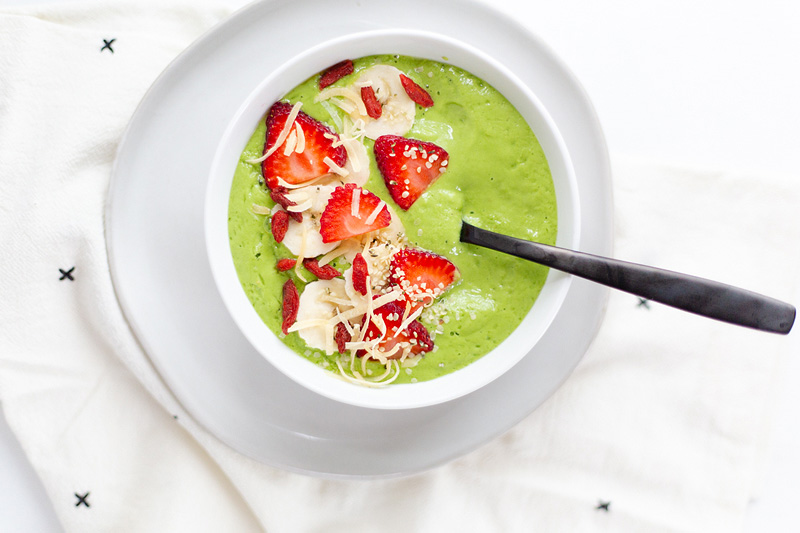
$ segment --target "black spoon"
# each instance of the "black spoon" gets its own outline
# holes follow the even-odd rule
[[[570,250],[511,237],[475,227],[462,221],[460,241],[506,253],[651,300],[700,315],[734,324],[774,333],[787,334],[792,328],[796,314],[795,307],[787,303],[749,291],[714,281],[666,270]]]

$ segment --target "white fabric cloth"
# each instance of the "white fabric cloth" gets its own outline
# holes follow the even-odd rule
[[[0,399],[7,420],[41,478],[66,531],[304,531],[675,531],[730,532],[741,528],[745,509],[761,473],[775,380],[787,339],[717,323],[620,293],[611,293],[606,316],[595,342],[573,375],[544,405],[503,436],[446,466],[407,478],[373,481],[331,481],[302,476],[259,464],[235,452],[197,426],[157,376],[126,325],[111,288],[103,232],[103,206],[117,142],[136,105],[153,79],[186,45],[229,12],[218,4],[168,1],[145,5],[132,2],[0,11]],[[709,277],[784,298],[797,292],[800,232],[795,207],[800,204],[800,186],[795,179],[773,177],[768,188],[755,176],[674,168],[619,157],[613,161],[617,257]],[[87,494],[88,508],[75,496]]]

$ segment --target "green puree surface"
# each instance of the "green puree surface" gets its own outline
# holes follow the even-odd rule
[[[540,293],[548,268],[458,241],[462,218],[476,226],[537,242],[555,244],[557,228],[556,198],[550,171],[542,149],[526,122],[501,94],[480,79],[452,65],[402,56],[372,56],[355,60],[355,72],[333,86],[346,86],[358,77],[360,71],[376,64],[393,64],[430,93],[435,105],[427,109],[418,106],[414,126],[404,137],[433,142],[449,152],[448,169],[406,212],[394,204],[374,161],[373,140],[364,139],[371,159],[371,174],[365,188],[383,198],[402,219],[410,245],[435,252],[450,259],[459,268],[462,278],[437,301],[448,310],[442,332],[435,337],[436,351],[427,353],[416,367],[402,370],[395,384],[428,380],[462,368],[493,349],[519,325]],[[276,259],[292,256],[286,248],[272,239],[268,216],[253,214],[252,204],[273,206],[263,184],[260,165],[245,162],[264,153],[265,127],[263,119],[243,152],[235,173],[229,203],[229,235],[234,262],[243,288],[265,324],[293,350],[317,364],[335,371],[338,353],[328,356],[318,350],[310,350],[295,332],[284,338],[281,332],[282,285],[293,272],[279,273],[276,269]],[[313,99],[319,93],[316,74],[287,94],[283,100],[293,103],[303,101],[302,111],[338,131],[328,109]],[[342,259],[333,262],[341,271],[350,265]],[[374,372],[383,373],[382,364],[370,363]],[[294,278],[300,292],[305,283]],[[431,332],[436,326],[422,321]],[[315,277],[304,270],[309,281]]]

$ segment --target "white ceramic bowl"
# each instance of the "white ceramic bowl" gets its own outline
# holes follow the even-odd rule
[[[379,54],[398,54],[441,61],[458,66],[485,80],[502,93],[524,117],[539,140],[548,160],[555,186],[559,223],[557,245],[569,248],[578,248],[580,208],[575,178],[568,152],[557,127],[535,95],[499,61],[466,44],[438,34],[408,30],[379,30],[348,35],[323,43],[293,58],[267,77],[250,95],[232,119],[219,144],[211,169],[205,204],[205,233],[210,264],[219,291],[231,315],[245,336],[269,362],[300,385],[334,400],[363,407],[382,409],[407,409],[427,406],[452,400],[476,390],[508,371],[530,351],[550,326],[567,293],[572,278],[552,270],[537,300],[519,327],[495,349],[467,367],[430,381],[370,388],[346,382],[287,348],[262,321],[250,303],[238,280],[230,250],[227,221],[229,194],[237,162],[248,140],[270,106],[290,90],[313,74],[343,59]]]

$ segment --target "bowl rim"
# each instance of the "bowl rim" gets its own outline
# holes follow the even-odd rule
[[[376,388],[355,385],[322,368],[288,348],[263,322],[245,294],[235,269],[228,236],[227,213],[232,180],[242,149],[271,105],[298,84],[344,57],[359,57],[387,53],[431,59],[460,67],[488,82],[514,105],[532,129],[544,150],[553,176],[555,165],[562,178],[554,183],[563,193],[556,195],[559,227],[556,244],[578,248],[580,238],[580,214],[577,182],[567,147],[555,123],[537,96],[499,61],[468,44],[456,39],[429,31],[390,28],[346,34],[323,42],[291,58],[263,79],[242,103],[229,122],[217,145],[210,169],[204,204],[204,230],[206,250],[216,288],[234,322],[255,349],[273,366],[303,387],[330,399],[359,407],[379,409],[413,409],[447,402],[473,392],[508,371],[530,352],[551,324],[562,304],[573,278],[551,270],[536,301],[517,328],[496,347],[465,367],[428,381]],[[431,42],[447,51],[446,55],[413,52],[417,50],[425,52]],[[459,63],[462,56],[478,62],[467,68]],[[531,122],[531,112],[542,125],[537,130]],[[533,334],[521,332],[525,325],[533,326]],[[366,52],[342,54],[342,48]],[[547,310],[537,304],[544,299],[549,303]],[[531,325],[532,314],[538,321]],[[498,89],[498,80],[506,90]]]

